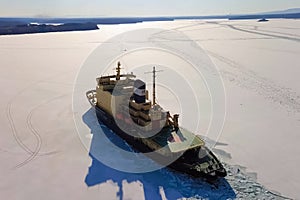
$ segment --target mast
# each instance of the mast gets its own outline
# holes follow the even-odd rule
[[[159,70],[157,71],[155,67],[154,65],[153,70],[152,72],[146,72],[146,74],[148,73],[152,73],[153,75],[153,89],[152,94],[153,92],[152,97],[153,95],[152,104],[155,105],[156,105],[156,74],[157,72],[161,72],[164,70]]]
[[[155,82],[156,74],[155,65],[153,68],[153,73],[152,71],[153,75],[153,105],[157,104],[156,103],[156,95],[155,90],[156,86]]]
[[[120,76],[122,75],[120,75],[121,67],[120,68],[121,64],[119,61],[117,64],[116,73],[117,73],[116,77],[116,80],[120,80]]]

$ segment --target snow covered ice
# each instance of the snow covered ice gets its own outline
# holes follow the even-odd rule
[[[99,30],[83,32],[54,33],[0,37],[0,86],[2,93],[0,107],[1,111],[0,118],[1,129],[0,152],[1,161],[0,174],[3,181],[0,182],[0,195],[12,199],[100,199],[117,199],[121,196],[125,199],[174,199],[178,198],[205,199],[279,199],[283,196],[299,200],[300,178],[298,171],[300,148],[299,144],[300,112],[299,58],[300,52],[300,21],[277,19],[264,23],[259,23],[255,20],[236,21],[220,20],[203,21],[199,20],[164,22],[150,22],[136,24],[101,26]],[[81,112],[75,112],[72,108],[72,99],[74,82],[83,63],[98,45],[123,32],[143,28],[161,28],[181,31],[202,47],[219,70],[220,74],[224,81],[227,114],[224,127],[215,150],[219,157],[225,164],[229,174],[225,179],[221,180],[218,187],[199,180],[194,180],[166,169],[144,174],[126,174],[114,171],[89,156],[90,148],[93,140],[97,139],[83,120],[83,115],[90,110],[90,106],[83,93],[80,100]],[[80,87],[87,90],[94,88],[97,74],[91,77],[91,81]],[[88,146],[83,145],[77,133],[78,129],[84,133]],[[256,180],[249,172],[256,173]],[[73,117],[77,119],[75,128]],[[106,175],[101,173],[101,169],[105,171]]]

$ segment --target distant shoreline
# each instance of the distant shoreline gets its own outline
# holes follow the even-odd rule
[[[288,13],[286,14],[264,14],[242,15],[227,15],[205,16],[186,16],[164,17],[121,17],[99,18],[10,18],[0,17],[0,35],[32,34],[35,33],[61,32],[70,31],[78,31],[95,30],[99,29],[97,25],[105,25],[112,24],[110,25],[123,24],[129,24],[147,22],[163,21],[186,20],[203,20],[216,19],[239,20],[247,20],[254,19],[252,20],[269,19],[300,19],[300,13]]]
[[[0,26],[0,35],[10,35],[31,34],[40,33],[59,32],[80,31],[95,30],[99,29],[97,25],[98,24],[90,23],[70,23],[54,25],[55,24],[48,24],[28,23],[30,24],[24,23],[26,24],[18,24],[12,25]]]

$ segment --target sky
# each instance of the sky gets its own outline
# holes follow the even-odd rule
[[[0,17],[103,17],[126,16],[173,16],[204,15],[233,14],[242,14],[262,12],[278,10],[283,10],[291,8],[300,8],[300,0],[105,0],[107,1],[101,0],[0,0]]]

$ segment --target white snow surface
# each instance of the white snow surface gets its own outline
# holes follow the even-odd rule
[[[0,196],[4,199],[174,199],[196,198],[201,199],[228,199],[232,198],[251,199],[282,199],[277,194],[294,199],[300,199],[300,174],[298,170],[300,162],[300,83],[299,79],[300,69],[300,20],[277,20],[261,23],[254,20],[232,21],[214,20],[204,21],[198,20],[166,22],[153,22],[125,25],[114,25],[100,26],[100,30],[81,32],[73,32],[4,36],[0,36],[0,88],[2,93],[0,102],[0,124],[1,128],[0,153],[1,162],[0,169]],[[148,174],[129,174],[117,172],[89,157],[89,149],[84,146],[79,138],[73,117],[83,117],[81,113],[74,113],[72,109],[72,93],[77,74],[84,62],[96,47],[119,33],[143,28],[160,28],[181,31],[199,44],[206,52],[218,69],[223,80],[226,94],[226,116],[223,131],[214,150],[225,164],[229,172],[228,177],[217,186],[206,183],[201,180],[194,180],[165,169]],[[97,142],[95,135],[91,136],[91,129],[82,121],[82,127],[85,127],[87,140]],[[89,103],[85,101],[81,103],[89,117],[96,117],[91,113]]]

